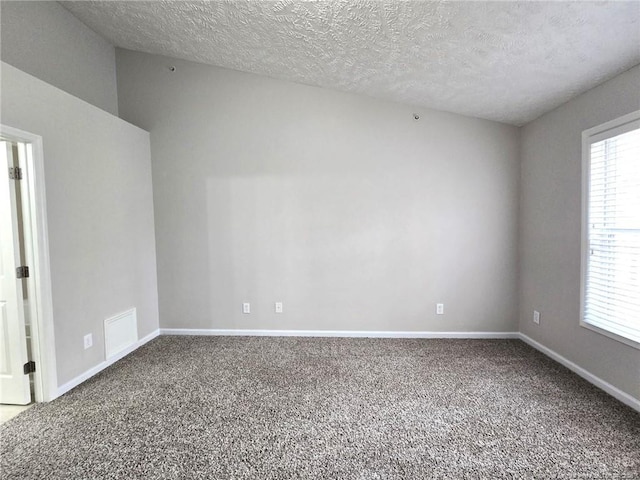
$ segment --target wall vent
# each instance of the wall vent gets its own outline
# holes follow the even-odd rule
[[[105,320],[104,325],[105,341],[106,359],[111,358],[134,344],[138,341],[136,308],[133,308]]]

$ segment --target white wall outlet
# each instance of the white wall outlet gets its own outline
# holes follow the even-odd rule
[[[242,308],[243,313],[246,314],[250,314],[251,312],[251,310],[250,303],[243,303]]]
[[[540,323],[540,312],[535,310],[534,309],[533,316],[533,321],[534,323],[539,325]]]
[[[283,303],[281,302],[276,302],[275,305],[275,313],[283,313]]]
[[[443,303],[440,303],[436,304],[436,314],[439,315],[443,315],[444,313],[444,305]]]
[[[93,346],[92,334],[88,334],[84,336],[84,349],[87,349]]]

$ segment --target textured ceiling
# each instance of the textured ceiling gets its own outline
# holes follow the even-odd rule
[[[134,1],[62,2],[64,6],[86,24],[120,47],[175,57],[298,82],[346,91],[520,125],[561,104],[576,95],[633,66],[640,63],[640,2],[416,2],[349,0],[310,2],[284,1],[166,1],[144,2]]]

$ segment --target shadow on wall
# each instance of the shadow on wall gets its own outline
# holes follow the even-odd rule
[[[375,175],[370,172],[346,175],[282,175],[210,177],[206,181],[206,209],[191,214],[203,218],[193,222],[208,227],[207,244],[202,251],[201,266],[210,283],[190,284],[200,292],[192,296],[195,301],[207,299],[208,305],[197,305],[194,313],[206,311],[208,328],[370,330],[455,330],[465,328],[464,309],[452,305],[448,317],[434,317],[433,306],[437,298],[450,298],[452,292],[465,291],[465,302],[482,302],[492,286],[482,283],[483,272],[495,270],[492,255],[469,256],[469,250],[475,247],[474,238],[464,232],[481,226],[483,211],[466,198],[443,208],[440,216],[423,207],[435,192],[423,189],[424,177],[397,172]],[[241,313],[242,302],[252,302],[252,314]],[[284,314],[275,314],[273,304],[284,302]],[[491,322],[484,317],[475,329],[486,329]]]

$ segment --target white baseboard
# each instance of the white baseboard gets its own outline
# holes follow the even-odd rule
[[[155,338],[160,334],[160,330],[157,329],[136,342],[129,347],[85,372],[59,387],[54,398],[61,396],[106,368]]]
[[[630,395],[598,377],[559,354],[522,333],[519,333],[519,338],[523,341],[569,369],[589,382],[599,388],[633,409],[640,412],[640,400]]]
[[[195,329],[163,328],[159,330],[161,335],[184,335],[207,336],[246,336],[313,337],[331,337],[348,338],[352,337],[371,338],[449,338],[472,339],[519,339],[519,333],[515,332],[442,332],[420,331],[366,331],[328,330],[264,330],[242,329]]]

